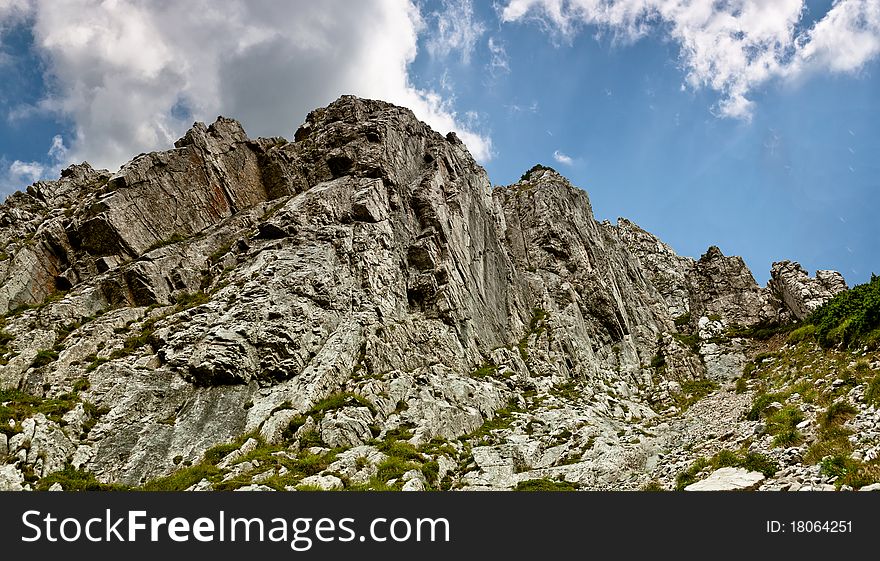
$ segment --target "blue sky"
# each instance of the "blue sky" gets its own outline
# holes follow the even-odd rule
[[[699,0],[511,0],[491,2],[389,0],[351,8],[351,3],[301,3],[291,11],[287,2],[229,3],[223,17],[193,19],[173,7],[128,0],[111,7],[86,0],[64,4],[20,0],[0,6],[0,154],[0,187],[7,193],[80,158],[111,168],[142,150],[165,148],[196,119],[211,120],[218,112],[241,119],[250,134],[291,136],[308,109],[328,103],[344,92],[382,98],[410,106],[436,129],[458,129],[495,184],[510,184],[536,162],[551,165],[589,193],[598,220],[626,216],[668,243],[680,254],[698,257],[711,245],[744,257],[759,282],[766,282],[772,261],[792,258],[812,272],[821,267],[840,270],[852,286],[880,271],[877,212],[880,198],[880,0],[754,2],[746,0],[719,1],[708,15]],[[225,32],[235,43],[215,38]]]

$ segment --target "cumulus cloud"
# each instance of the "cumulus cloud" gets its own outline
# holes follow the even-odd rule
[[[461,121],[450,101],[437,93],[416,88],[409,79],[408,66],[417,54],[417,38],[426,25],[417,7],[409,0],[387,0],[383,2],[238,0],[220,3],[209,0],[167,1],[129,0],[72,0],[62,3],[51,0],[33,0],[29,3],[35,46],[47,65],[50,94],[31,110],[50,113],[70,119],[75,131],[64,156],[70,161],[87,160],[95,166],[114,168],[139,152],[166,147],[196,120],[212,121],[219,113],[240,119],[251,136],[291,135],[309,111],[346,94],[382,99],[411,108],[422,119],[441,132],[455,130],[479,161],[491,158],[491,141]]]
[[[826,15],[808,29],[804,29],[805,2],[801,0],[724,0],[713,2],[702,0],[509,0],[499,12],[504,22],[536,20],[568,39],[588,25],[612,32],[616,40],[635,41],[653,31],[664,33],[679,44],[681,61],[687,85],[693,89],[706,88],[719,92],[720,97],[716,110],[720,116],[749,119],[754,112],[754,102],[749,96],[755,88],[774,78],[793,78],[816,71],[849,72],[857,71],[880,53],[880,3],[876,0],[836,0]]]
[[[564,165],[571,166],[573,163],[573,159],[569,156],[559,150],[555,150],[553,154],[554,160],[559,163]]]
[[[426,47],[431,55],[437,57],[445,57],[457,50],[463,63],[468,63],[479,39],[485,33],[486,28],[475,16],[471,0],[442,0],[442,10],[431,13],[429,17],[435,24],[426,42]]]
[[[25,186],[40,180],[57,178],[61,170],[67,162],[67,149],[60,135],[56,135],[53,139],[47,154],[48,158],[46,162],[36,161],[28,161],[14,160],[10,165],[6,159],[0,159],[0,192],[10,192],[21,189]]]

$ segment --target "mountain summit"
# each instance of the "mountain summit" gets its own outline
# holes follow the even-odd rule
[[[291,142],[281,138],[249,139],[238,122],[222,117],[208,127],[198,122],[171,150],[139,155],[114,174],[82,164],[65,169],[58,181],[38,182],[0,205],[0,313],[4,313],[0,352],[0,488],[69,488],[86,478],[97,488],[115,484],[149,489],[436,488],[545,488],[624,489],[653,484],[667,486],[694,457],[687,443],[720,438],[737,424],[754,443],[761,419],[743,419],[755,389],[735,393],[731,387],[767,342],[753,337],[757,329],[776,330],[801,320],[847,287],[839,273],[821,271],[811,278],[796,262],[776,263],[768,287],[759,287],[743,261],[711,246],[699,260],[684,257],[630,221],[596,222],[586,193],[550,168],[535,166],[513,185],[495,188],[456,136],[435,133],[404,107],[346,96],[309,114]],[[784,452],[767,444],[760,452],[784,462]],[[748,449],[745,435],[726,435]]]

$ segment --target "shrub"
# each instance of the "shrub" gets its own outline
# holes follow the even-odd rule
[[[673,319],[674,325],[678,328],[688,325],[690,322],[692,317],[690,312],[687,312]]]
[[[540,164],[537,164],[528,170],[521,176],[520,181],[524,181],[528,179],[531,174],[538,171],[545,170],[556,172],[556,170],[551,167]]]
[[[651,358],[650,367],[655,368],[663,368],[666,364],[665,356],[660,351]]]
[[[870,281],[838,294],[815,311],[808,318],[810,323],[816,326],[816,334],[818,342],[825,347],[839,346],[852,348],[868,342],[875,343],[874,332],[880,328],[880,277],[872,274]]]

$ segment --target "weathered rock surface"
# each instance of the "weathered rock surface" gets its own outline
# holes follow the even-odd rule
[[[684,491],[738,491],[753,490],[757,488],[765,478],[763,474],[759,472],[753,472],[742,468],[724,467],[713,472],[710,476],[705,479],[685,487]]]
[[[821,270],[817,271],[815,277],[810,277],[807,271],[803,269],[799,263],[787,261],[773,263],[769,285],[780,295],[786,306],[797,319],[802,320],[822,304],[838,293],[847,289],[846,282],[838,272]]]
[[[663,465],[662,451],[678,444],[674,434],[650,427],[680,418],[699,383],[737,378],[755,345],[727,332],[732,327],[778,322],[829,297],[840,287],[832,274],[821,273],[815,286],[779,272],[768,288],[758,287],[742,260],[712,247],[698,260],[681,256],[630,221],[596,222],[586,193],[549,168],[535,168],[514,185],[494,188],[454,133],[441,137],[408,110],[382,102],[344,97],[309,114],[291,143],[281,138],[250,140],[237,122],[222,117],[209,126],[198,123],[169,151],[140,155],[113,174],[84,164],[66,169],[58,181],[39,182],[0,205],[0,312],[8,312],[0,339],[0,389],[25,391],[38,400],[58,400],[59,415],[30,412],[0,431],[0,459],[9,488],[34,483],[68,464],[92,472],[100,482],[139,486],[206,461],[206,450],[234,443],[211,455],[210,476],[187,481],[188,489],[397,488],[512,488],[526,479],[559,478],[581,488],[636,488]]]

